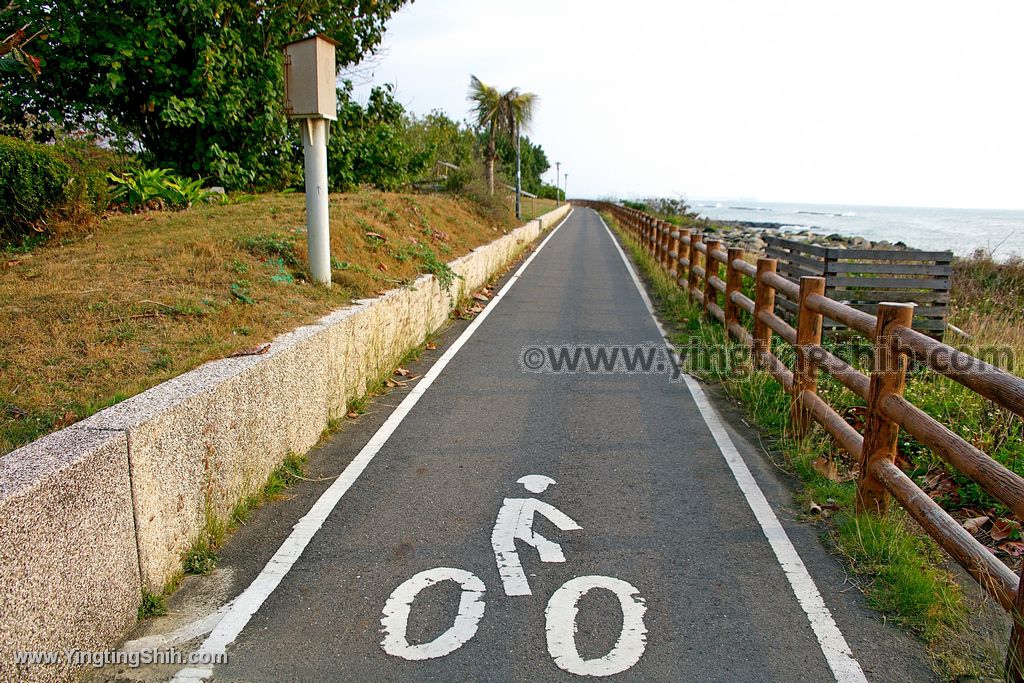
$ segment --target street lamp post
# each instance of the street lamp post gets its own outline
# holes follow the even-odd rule
[[[515,146],[516,156],[515,203],[515,208],[516,220],[522,219],[521,210],[522,182],[521,173],[521,156],[520,141],[519,124],[517,120],[515,124]]]
[[[561,205],[561,198],[560,189],[561,185],[560,180],[560,162],[556,162],[556,207]]]
[[[564,183],[563,187],[564,191],[564,195],[567,202],[567,183],[568,175],[566,172],[563,177]]]

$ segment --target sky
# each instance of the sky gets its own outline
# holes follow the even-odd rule
[[[371,62],[373,83],[395,83],[399,100],[418,115],[441,108],[458,120],[468,115],[466,96],[470,73],[502,89],[516,86],[541,96],[529,136],[544,147],[551,161],[561,161],[570,197],[683,196],[692,199],[740,198],[765,201],[879,205],[1024,209],[1024,39],[1024,2],[1001,0],[968,3],[932,0],[834,2],[791,0],[622,1],[618,0],[417,0],[390,19],[382,52]],[[554,167],[545,177],[554,182]]]

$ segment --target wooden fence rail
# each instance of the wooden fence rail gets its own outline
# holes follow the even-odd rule
[[[783,385],[791,397],[792,426],[799,437],[816,422],[860,465],[857,483],[857,511],[885,515],[893,498],[1014,618],[1005,668],[1008,681],[1024,682],[1024,582],[915,484],[895,463],[898,433],[901,428],[1010,508],[1017,517],[1024,517],[1024,479],[913,405],[903,396],[908,358],[955,381],[1019,416],[1024,415],[1024,380],[911,329],[916,305],[906,300],[878,303],[875,315],[826,296],[824,277],[804,274],[795,283],[779,273],[779,259],[758,258],[756,265],[748,262],[742,249],[724,247],[715,237],[694,234],[639,211],[604,202],[573,201],[611,214],[704,310],[707,316],[724,324],[728,335],[751,348],[753,362]],[[873,368],[867,376],[821,346],[822,326],[829,321],[847,326],[873,343]],[[825,371],[866,402],[867,414],[863,435],[850,425],[817,392],[818,372]],[[795,349],[796,365],[792,370],[771,350],[772,335],[777,335]],[[783,298],[794,305],[796,328],[775,313]],[[754,281],[754,300],[741,292],[746,278]],[[752,331],[741,324],[744,317],[752,321]]]

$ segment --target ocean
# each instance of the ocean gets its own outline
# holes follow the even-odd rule
[[[910,247],[928,251],[951,250],[958,255],[968,255],[978,249],[993,253],[994,258],[1001,261],[1013,255],[1024,256],[1024,211],[1013,210],[956,209],[802,204],[759,202],[748,200],[726,200],[712,201],[692,200],[690,208],[708,219],[772,223],[808,229],[815,233],[860,236],[873,241],[886,240],[893,242],[902,241]]]

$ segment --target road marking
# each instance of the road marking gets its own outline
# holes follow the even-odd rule
[[[485,591],[484,583],[471,572],[453,568],[440,567],[420,572],[403,583],[392,592],[384,607],[381,622],[385,636],[381,644],[386,653],[408,660],[418,661],[446,656],[459,648],[476,635],[480,619],[484,616],[485,606],[483,598]],[[449,629],[432,641],[415,645],[410,644],[407,639],[407,626],[413,601],[424,588],[449,580],[458,583],[462,588],[457,616]]]
[[[518,479],[516,483],[523,485],[529,492],[536,494],[543,493],[550,485],[558,483],[555,480],[544,475],[526,475]]]
[[[310,510],[293,528],[292,532],[256,578],[236,599],[233,606],[221,620],[197,651],[207,655],[222,654],[235,639],[255,613],[273,592],[301,555],[305,548],[344,495],[351,487],[430,386],[462,347],[471,337],[559,229],[568,221],[575,209],[570,209],[567,215],[548,235],[463,332],[426,373],[329,488],[323,493]],[[211,669],[190,668],[181,670],[173,680],[179,683],[188,683],[212,676]]]
[[[643,619],[646,610],[646,606],[637,589],[626,581],[605,576],[585,576],[572,579],[563,584],[552,596],[545,611],[547,647],[557,666],[570,673],[582,676],[610,676],[625,671],[637,663],[644,653],[646,644],[646,629]],[[579,601],[586,593],[597,588],[609,590],[618,598],[622,613],[622,630],[612,649],[603,657],[585,660],[580,656],[575,642],[576,622]]]
[[[684,381],[727,464],[770,545],[801,607],[805,613],[830,668],[839,683],[867,683],[864,674],[791,541],[726,430],[718,414],[711,405],[699,383],[689,375],[684,375]],[[646,307],[663,337],[667,338],[665,330],[658,319],[650,299],[634,268],[616,238],[601,216],[597,214],[619,254]]]
[[[549,540],[533,529],[534,517],[538,513],[563,530],[581,530],[580,526],[572,519],[553,506],[534,498],[505,498],[498,513],[491,537],[492,547],[506,596],[524,596],[533,594],[521,564],[515,543],[518,538],[537,550],[541,561],[547,563],[565,563],[565,557],[559,544]]]

